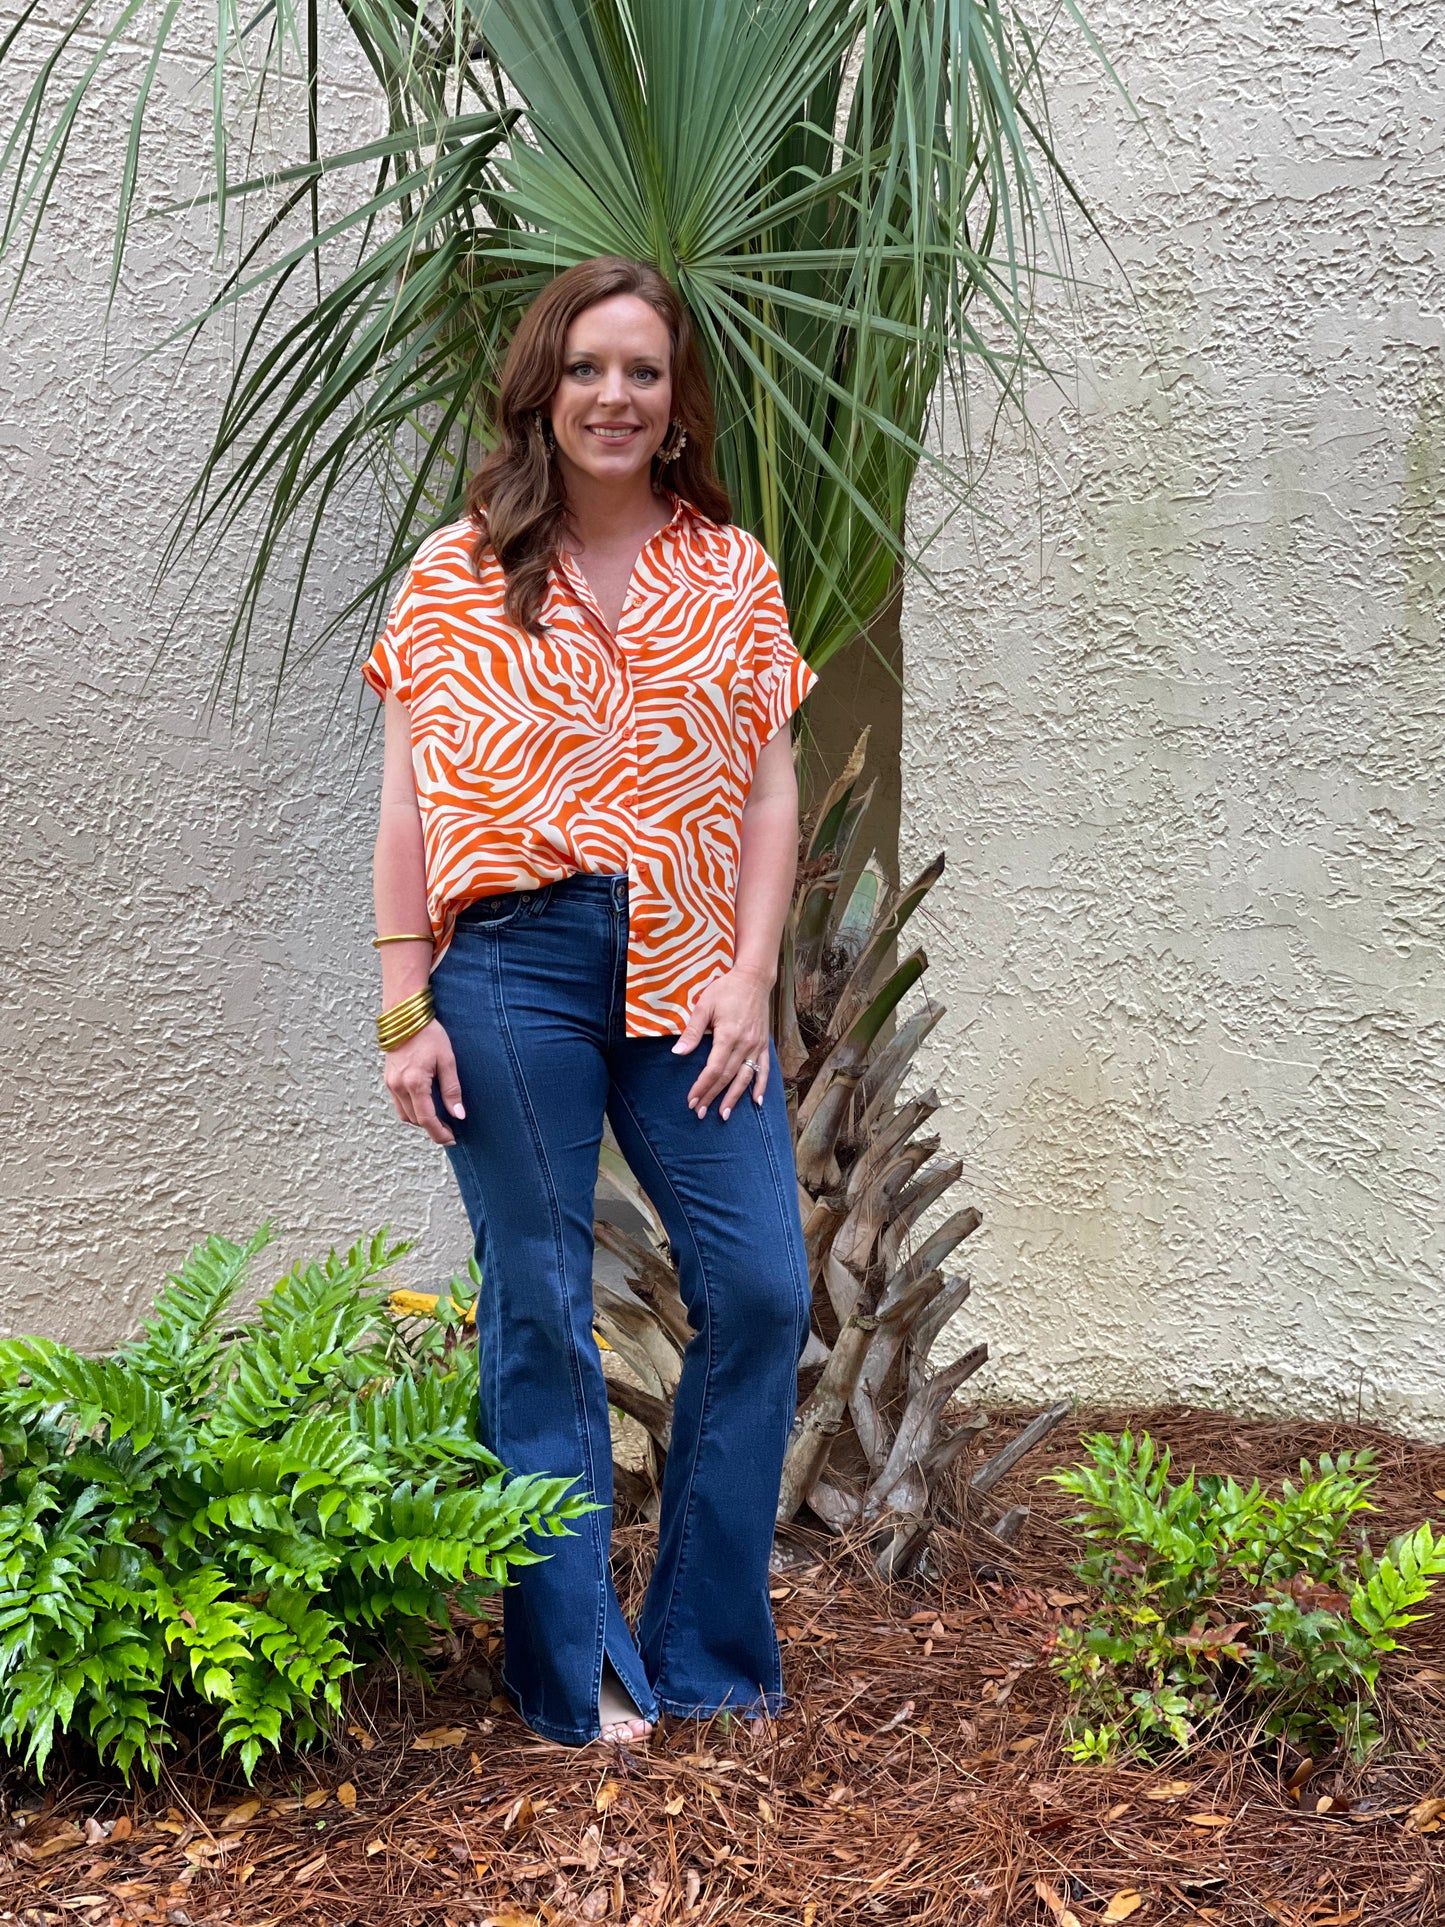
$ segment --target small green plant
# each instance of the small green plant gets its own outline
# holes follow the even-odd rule
[[[168,1281],[138,1339],[113,1355],[91,1359],[43,1337],[0,1342],[0,1738],[42,1773],[58,1733],[79,1732],[124,1774],[156,1774],[176,1717],[198,1711],[214,1717],[223,1750],[236,1749],[248,1779],[264,1749],[314,1738],[341,1706],[341,1682],[367,1660],[384,1654],[419,1669],[426,1644],[448,1623],[448,1593],[467,1606],[506,1583],[510,1569],[542,1557],[534,1537],[558,1534],[589,1505],[559,1478],[510,1478],[475,1438],[476,1349],[455,1342],[457,1319],[447,1298],[432,1317],[400,1324],[388,1313],[384,1274],[406,1248],[378,1236],[288,1273],[241,1322],[227,1316],[267,1232],[242,1245],[211,1237]]]
[[[1074,1572],[1099,1595],[1088,1624],[1060,1628],[1053,1662],[1073,1696],[1066,1742],[1075,1760],[1101,1762],[1160,1743],[1188,1746],[1204,1726],[1237,1712],[1268,1734],[1306,1743],[1328,1733],[1363,1754],[1381,1733],[1371,1703],[1380,1665],[1445,1569],[1445,1540],[1426,1523],[1396,1539],[1375,1559],[1358,1524],[1377,1473],[1368,1449],[1301,1462],[1301,1484],[1286,1481],[1277,1497],[1220,1476],[1190,1473],[1173,1483],[1169,1451],[1126,1431],[1120,1439],[1101,1433],[1084,1441],[1092,1462],[1049,1475],[1083,1504],[1074,1519],[1091,1548]]]

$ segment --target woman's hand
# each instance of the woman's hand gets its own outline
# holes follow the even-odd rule
[[[711,1031],[713,1042],[707,1062],[688,1093],[687,1104],[701,1120],[713,1098],[722,1092],[721,1116],[724,1121],[750,1085],[754,1102],[761,1104],[769,1076],[769,999],[773,980],[771,974],[736,966],[703,988],[673,1052],[684,1055],[695,1049],[706,1032]],[[756,1072],[749,1068],[746,1059],[758,1066]]]
[[[456,1142],[444,1119],[437,1115],[432,1094],[434,1085],[439,1086],[443,1105],[452,1116],[462,1120],[465,1115],[454,1054],[448,1036],[440,1022],[433,1020],[426,1028],[385,1055],[384,1081],[399,1119],[422,1128],[439,1145],[450,1146]]]

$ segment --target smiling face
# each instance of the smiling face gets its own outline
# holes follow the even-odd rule
[[[548,408],[564,480],[573,479],[569,474],[624,487],[650,481],[650,462],[668,434],[672,401],[670,336],[663,318],[641,297],[625,294],[611,297],[579,313],[567,330],[562,375]]]

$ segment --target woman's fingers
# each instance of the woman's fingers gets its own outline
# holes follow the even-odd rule
[[[751,1089],[753,1098],[756,1104],[762,1104],[770,1073],[770,1053],[766,1042],[761,1049],[754,1055],[758,1068],[753,1077]]]
[[[443,1104],[448,1113],[458,1119],[465,1119],[465,1113],[456,1061],[448,1039],[443,1034],[439,1042],[436,1064],[436,1078]]]
[[[454,1137],[444,1120],[438,1117],[432,1095],[434,1080],[433,1074],[409,1073],[408,1081],[410,1101],[415,1121],[434,1142],[447,1147],[455,1143]]]
[[[710,995],[705,991],[698,999],[677,1042],[673,1047],[673,1054],[689,1054],[698,1044],[710,1025],[712,1005]]]
[[[688,1104],[700,1118],[705,1116],[707,1107],[715,1096],[724,1089],[735,1074],[743,1054],[743,1047],[733,1034],[725,1030],[714,1031],[714,1042],[705,1066],[688,1095]]]
[[[450,1146],[456,1141],[444,1119],[438,1116],[432,1092],[439,1086],[444,1106],[454,1117],[464,1117],[459,1079],[450,1042],[440,1024],[433,1022],[428,1028],[390,1054],[383,1079],[398,1116],[405,1122],[422,1128],[439,1145]]]

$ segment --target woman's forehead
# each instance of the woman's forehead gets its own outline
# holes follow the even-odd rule
[[[593,305],[575,316],[567,330],[566,347],[568,354],[582,351],[642,354],[666,357],[671,349],[667,325],[656,310],[639,296],[620,294]]]

